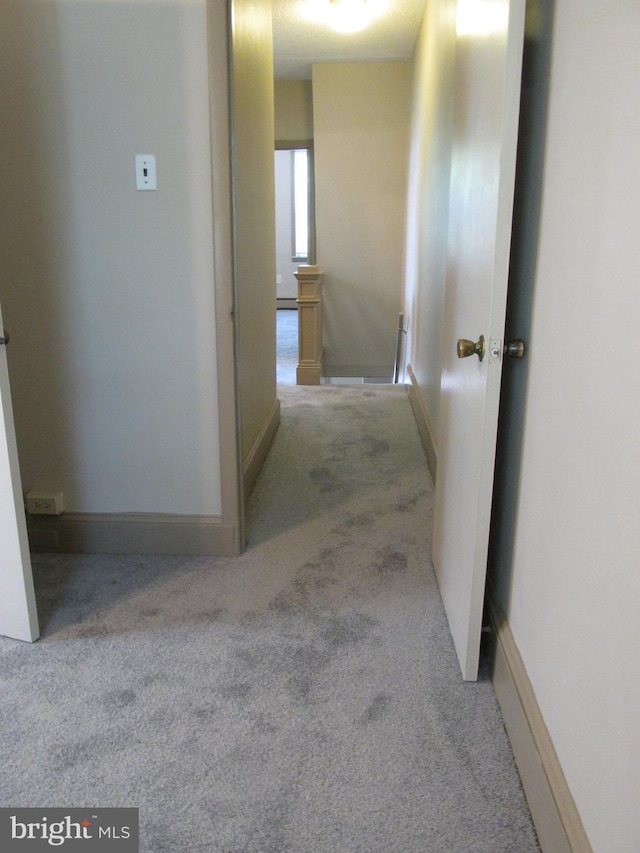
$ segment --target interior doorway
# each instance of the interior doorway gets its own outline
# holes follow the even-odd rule
[[[277,309],[276,354],[277,384],[296,384],[296,366],[298,362],[298,326],[297,305],[298,285],[295,275],[300,264],[315,264],[315,234],[313,160],[313,147],[311,142],[299,143],[277,143],[274,155],[276,244],[276,305]]]

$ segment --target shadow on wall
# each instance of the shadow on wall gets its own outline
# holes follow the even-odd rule
[[[520,117],[508,299],[505,333],[506,340],[522,338],[529,347],[538,246],[546,129],[548,109],[554,0],[538,6],[539,17],[528,21],[524,47]],[[519,491],[520,471],[528,379],[528,359],[526,353],[523,361],[504,358],[488,565],[488,585],[500,590],[499,599],[508,602],[514,546],[514,537]]]
[[[58,463],[74,478],[74,455],[69,440],[71,402],[69,347],[68,335],[70,318],[63,291],[66,283],[74,278],[73,237],[70,217],[55,215],[55,208],[73,209],[73,165],[64,117],[70,112],[63,76],[58,4],[40,4],[37,14],[23,0],[7,0],[3,5],[2,45],[0,50],[5,68],[3,79],[12,81],[2,92],[2,115],[10,133],[3,133],[3,161],[0,170],[0,194],[11,207],[11,215],[3,219],[0,236],[3,262],[0,272],[0,292],[6,324],[12,333],[12,345],[8,353],[17,436],[22,468],[28,487],[31,456],[46,457],[47,447],[55,446]],[[24,446],[27,441],[32,452],[25,456]],[[42,75],[41,68],[46,67],[46,81]]]

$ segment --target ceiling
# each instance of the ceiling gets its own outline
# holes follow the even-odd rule
[[[327,62],[381,60],[405,60],[411,58],[417,38],[427,0],[387,0],[384,12],[363,31],[352,33],[336,33],[325,24],[315,23],[303,17],[300,11],[301,0],[273,0],[274,72],[276,78],[311,78],[311,63],[316,62]]]

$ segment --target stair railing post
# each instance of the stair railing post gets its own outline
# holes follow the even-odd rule
[[[300,265],[295,275],[298,282],[298,339],[299,361],[296,371],[296,384],[301,385],[319,385],[321,381],[323,356],[322,329],[322,284],[324,275],[316,265]]]

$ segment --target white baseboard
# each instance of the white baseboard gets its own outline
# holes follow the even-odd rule
[[[323,366],[323,377],[379,377],[387,377],[390,383],[392,380],[394,369],[393,364],[328,364],[325,362]]]
[[[264,424],[244,462],[243,471],[244,491],[245,499],[249,497],[265,460],[280,423],[280,400],[276,398]]]
[[[493,679],[494,688],[501,710],[542,850],[546,853],[592,853],[592,849],[560,764],[510,627],[498,604],[493,600],[490,604],[491,620],[496,639]]]
[[[124,514],[64,513],[56,517],[28,516],[27,520],[30,548],[35,553],[134,554],[157,555],[190,555],[230,556],[235,554],[235,531],[233,525],[225,524],[219,516],[193,516],[139,513]]]
[[[411,404],[421,441],[432,477],[435,483],[437,464],[437,454],[436,441],[422,392],[420,386],[410,365],[407,365],[407,372],[412,383],[407,386],[408,397]]]

